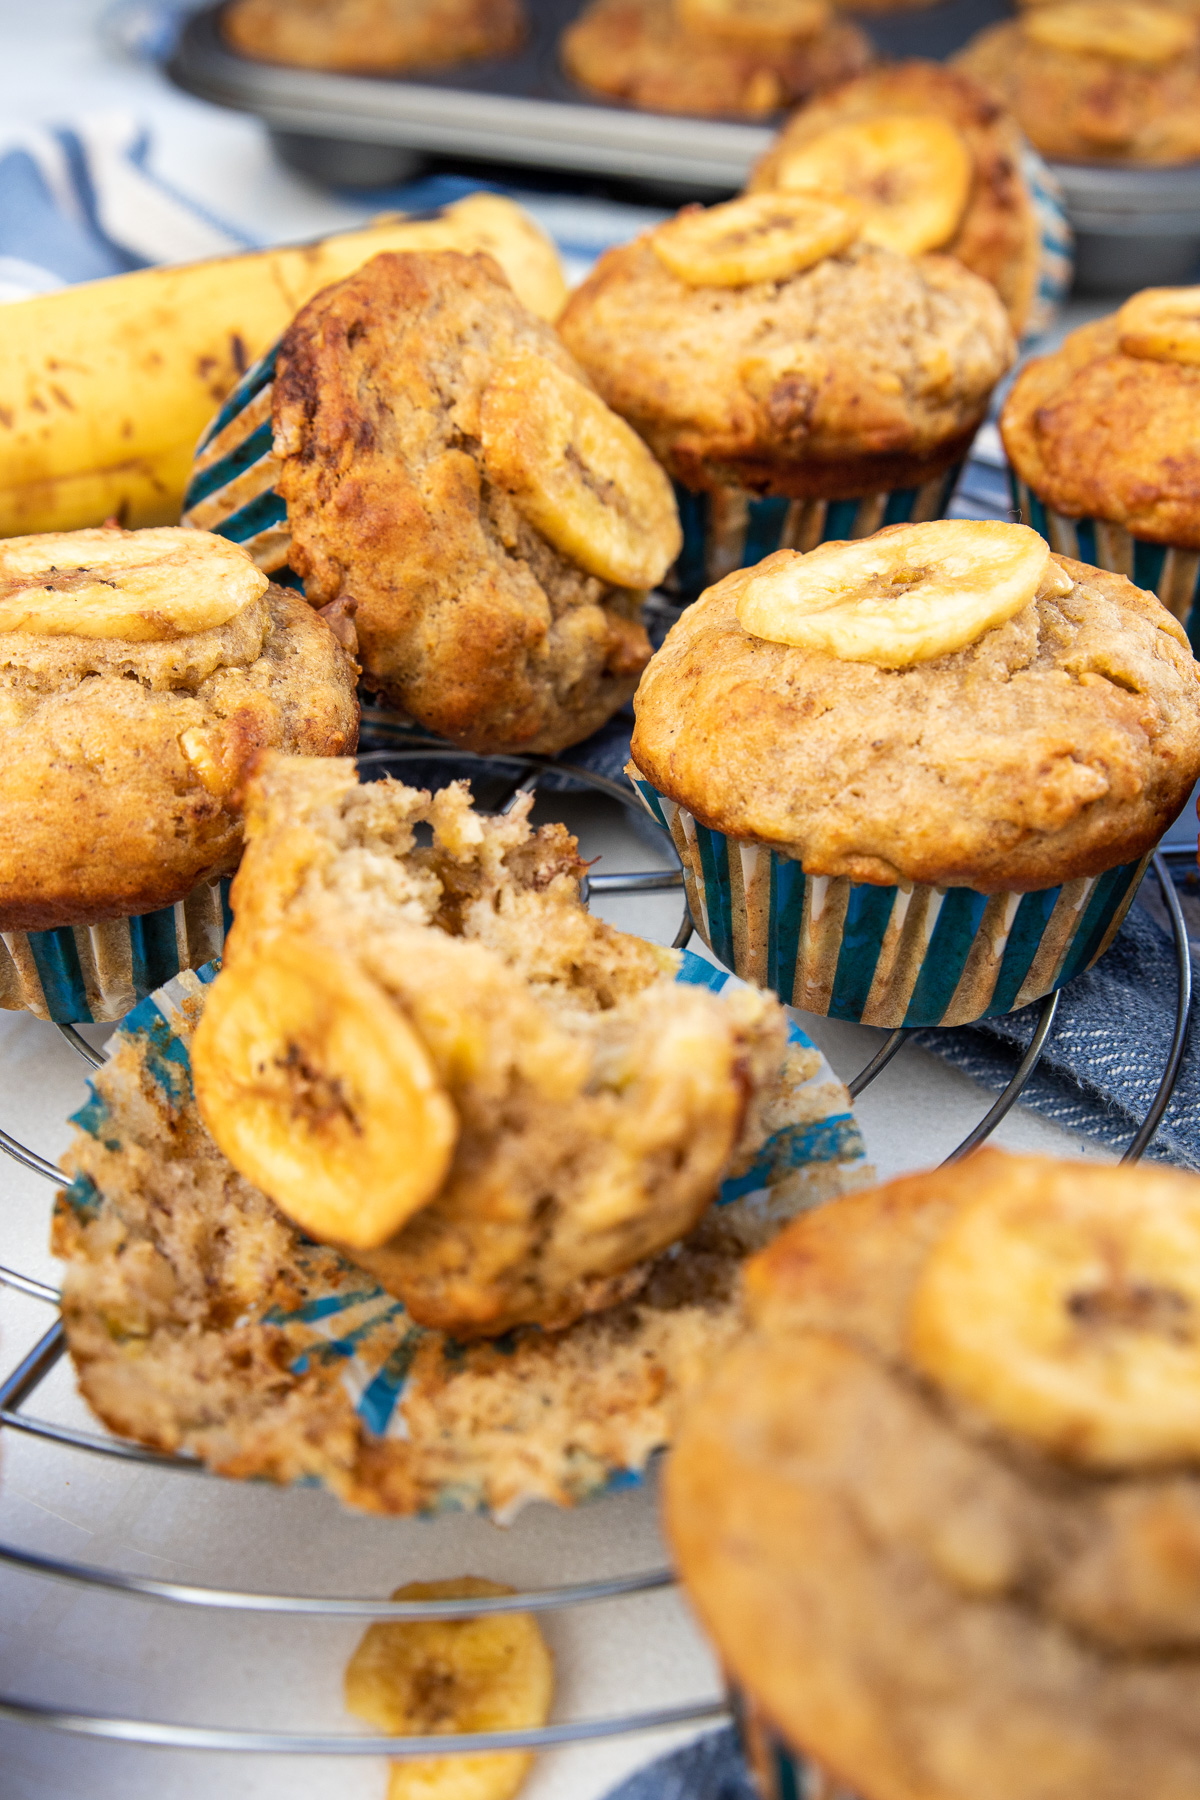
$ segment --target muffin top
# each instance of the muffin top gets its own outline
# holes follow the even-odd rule
[[[133,532],[104,528],[6,540],[0,547],[0,712],[8,748],[0,775],[0,929],[39,929],[137,914],[176,902],[203,878],[231,870],[241,850],[240,786],[249,761],[267,745],[322,755],[353,750],[357,734],[356,665],[301,597],[270,585],[239,547],[205,533],[167,527]]]
[[[520,0],[236,0],[221,13],[221,33],[240,54],[271,62],[328,70],[394,71],[511,53],[525,37],[525,16]]]
[[[854,23],[833,17],[826,0],[593,0],[563,35],[560,54],[568,74],[583,87],[649,110],[705,116],[762,117],[819,88],[858,72],[872,59],[870,41]]]
[[[1200,550],[1200,451],[1196,428],[1200,398],[1200,290],[1189,288],[1144,290],[1115,314],[1077,329],[1050,355],[1032,360],[1019,374],[1001,415],[1000,427],[1009,460],[1020,477],[1053,508],[1068,515],[1093,517],[1122,524],[1140,538]]]
[[[964,450],[1014,352],[1008,321],[994,288],[947,256],[910,257],[857,239],[860,211],[847,201],[841,243],[826,227],[837,200],[806,194],[760,193],[709,210],[687,209],[666,225],[606,254],[569,302],[560,324],[561,335],[610,405],[631,422],[673,474],[692,489],[737,485],[753,491],[835,498],[913,483],[953,462]],[[777,245],[776,265],[744,256],[745,246]]]
[[[1033,6],[1022,17],[985,28],[955,59],[1009,108],[1034,146],[1049,157],[1067,161],[1170,165],[1200,158],[1200,22],[1181,11],[1140,0],[1061,0],[1055,4]]]
[[[682,1576],[731,1673],[784,1735],[849,1790],[884,1800],[1059,1800],[1189,1796],[1200,1782],[1200,1330],[1200,1180],[1180,1171],[1015,1158],[989,1148],[955,1165],[839,1200],[796,1221],[746,1269],[748,1334],[690,1400],[666,1474],[666,1521]]]
[[[1015,333],[1023,331],[1036,295],[1040,254],[1040,225],[1020,166],[1024,142],[1013,118],[967,72],[930,61],[914,59],[870,71],[815,97],[793,114],[752,175],[747,190],[830,188],[855,195],[866,207],[863,238],[912,255],[943,250],[991,283],[999,291]]]
[[[289,559],[317,604],[352,600],[365,680],[426,727],[478,750],[556,751],[589,735],[627,700],[650,653],[639,606],[679,552],[680,534],[670,483],[635,434],[596,397],[551,327],[521,305],[491,257],[445,251],[381,255],[305,305],[278,348],[273,400],[274,446],[292,539]]]
[[[655,787],[713,829],[774,847],[813,874],[884,885],[910,881],[986,892],[1036,890],[1103,871],[1145,855],[1182,807],[1200,771],[1200,675],[1182,628],[1157,599],[1121,577],[1052,555],[1036,534],[1021,526],[944,521],[889,529],[854,544],[826,544],[805,556],[784,550],[714,586],[683,614],[650,664],[635,701],[634,763]]]

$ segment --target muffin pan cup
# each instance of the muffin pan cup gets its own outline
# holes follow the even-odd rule
[[[197,969],[219,955],[232,917],[228,903],[229,878],[203,880],[176,904],[137,916],[35,932],[11,931],[0,934],[0,1008],[27,1011],[58,1024],[109,1023],[121,1019],[141,1000],[185,970]]]
[[[1151,857],[1044,890],[991,893],[913,883],[887,887],[805,874],[800,863],[763,844],[729,837],[700,823],[687,810],[660,793],[630,764],[628,772],[650,815],[669,832],[682,861],[689,907],[695,928],[720,963],[802,1011],[885,1028],[958,1025],[1011,1012],[1044,997],[1090,967],[1107,950],[1125,915]]]
[[[1200,550],[1179,546],[1169,546],[1137,538],[1125,527],[1112,521],[1060,514],[1043,501],[1014,471],[1010,471],[1013,499],[1022,520],[1043,536],[1054,552],[1126,577],[1136,585],[1155,594],[1186,629],[1195,655],[1200,655],[1200,608],[1196,604],[1200,583]]]

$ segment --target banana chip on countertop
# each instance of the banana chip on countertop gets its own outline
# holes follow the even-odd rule
[[[913,256],[945,246],[957,232],[969,199],[974,173],[973,159],[964,137],[949,121],[934,114],[905,114],[855,120],[835,126],[783,155],[774,179],[779,190],[845,193],[864,208],[862,240]]]
[[[347,1665],[344,1697],[349,1711],[385,1732],[415,1736],[504,1731],[545,1725],[553,1696],[553,1661],[537,1621],[531,1613],[511,1612],[473,1618],[372,1624]],[[402,1759],[391,1764],[388,1800],[512,1800],[533,1763],[533,1752],[503,1752]],[[488,1597],[513,1593],[510,1587],[473,1576],[403,1585],[391,1595],[395,1601]]]
[[[706,209],[685,210],[652,232],[649,243],[660,261],[680,280],[691,286],[733,287],[787,279],[847,247],[859,236],[863,209],[852,199],[834,195],[796,194],[774,191],[753,194]]]
[[[597,578],[634,589],[655,587],[678,555],[683,541],[670,480],[638,435],[587,386],[545,358],[529,352],[507,358],[487,387],[481,404],[481,440],[486,472],[548,540]]]
[[[751,635],[820,652],[848,661],[899,667],[935,659],[970,644],[1038,597],[1070,592],[1072,578],[1053,560],[1045,540],[1028,527],[993,521],[941,521],[888,528],[865,540],[829,542],[808,553],[777,552],[745,577],[737,602],[738,623]]]

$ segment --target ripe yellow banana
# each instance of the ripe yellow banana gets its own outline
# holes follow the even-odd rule
[[[863,210],[854,200],[833,195],[768,192],[749,195],[706,209],[686,209],[651,234],[650,243],[659,260],[680,280],[691,286],[732,287],[785,279],[846,248],[859,234]]]
[[[196,439],[248,365],[268,349],[308,298],[385,250],[452,248],[489,251],[503,267],[519,297],[543,318],[556,318],[567,293],[554,247],[514,203],[499,196],[477,194],[453,205],[439,219],[411,223],[397,217],[311,244],[123,275],[4,306],[0,353],[0,536],[99,525],[114,516],[127,526],[177,522]]]
[[[675,14],[687,30],[737,43],[769,46],[814,36],[829,20],[831,9],[826,0],[675,0]]]
[[[95,639],[160,640],[211,629],[227,622],[266,590],[268,582],[240,546],[202,532],[167,527],[131,532],[108,528],[0,540],[0,633],[19,632],[42,636],[72,635]]]
[[[680,552],[682,537],[670,480],[638,435],[593,392],[549,360],[527,352],[505,360],[485,391],[481,408],[481,441],[487,474],[496,486],[510,493],[535,528],[583,568],[605,581],[632,588],[649,588],[658,584]]]
[[[1039,6],[1024,14],[1021,24],[1024,35],[1041,46],[1074,54],[1091,55],[1136,66],[1159,67],[1196,49],[1197,22],[1182,13],[1138,0],[1064,0],[1059,4]]]
[[[347,1709],[384,1732],[410,1736],[521,1729],[546,1724],[553,1692],[553,1662],[537,1621],[530,1613],[506,1613],[459,1620],[378,1623],[369,1627],[349,1663],[344,1683]],[[531,1752],[503,1752],[398,1760],[391,1767],[388,1800],[512,1800],[534,1759]],[[477,1578],[407,1583],[392,1594],[395,1601],[496,1596],[511,1593],[512,1588]]]
[[[777,552],[743,578],[737,605],[738,622],[753,636],[814,650],[845,660],[896,668],[934,659],[970,644],[1036,598],[1069,593],[1072,580],[1052,557],[1044,540],[1028,527],[995,521],[941,521],[888,528],[860,542],[829,542],[808,553]]]
[[[861,234],[864,240],[911,256],[936,249],[948,243],[958,229],[970,195],[974,171],[972,155],[962,135],[944,118],[930,114],[883,116],[839,124],[782,156],[775,183],[783,191],[817,191],[848,194],[862,205],[864,213]]]
[[[378,1246],[440,1189],[458,1137],[458,1118],[420,1038],[382,989],[349,956],[306,935],[282,931],[223,970],[211,988],[191,1049],[195,1096],[205,1124],[229,1160],[302,1228],[318,1238],[359,1250]]]
[[[982,1170],[974,1197],[954,1219],[929,1259],[914,1294],[909,1315],[909,1347],[916,1364],[938,1386],[1000,1427],[1078,1465],[1101,1471],[1162,1467],[1200,1457],[1200,1180],[1163,1167],[1112,1168],[1080,1163],[1023,1163],[1010,1160]]]
[[[1121,350],[1131,356],[1190,365],[1200,365],[1200,288],[1151,288],[1136,294],[1119,309],[1117,315]]]

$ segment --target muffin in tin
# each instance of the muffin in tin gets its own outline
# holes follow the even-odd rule
[[[1015,355],[1011,331],[996,289],[949,256],[911,256],[862,240],[863,209],[853,200],[808,193],[763,192],[709,209],[687,208],[669,222],[606,254],[567,304],[559,331],[608,403],[639,431],[678,483],[686,540],[676,582],[686,596],[781,545],[807,549],[827,538],[865,536],[884,524],[939,517],[993,389]]]
[[[1016,335],[1034,335],[1044,329],[1070,286],[1072,238],[1057,184],[1027,143],[1011,115],[968,73],[936,62],[914,59],[869,71],[799,107],[752,173],[747,190],[830,190],[850,193],[866,207],[863,238],[911,255],[943,250],[991,283],[1001,296]]]
[[[68,1023],[117,1018],[159,982],[218,953],[225,927],[219,881],[236,867],[242,844],[241,784],[248,764],[266,746],[326,756],[354,749],[357,736],[356,665],[322,620],[298,596],[271,585],[240,548],[207,534],[166,527],[127,533],[115,527],[6,540],[0,547],[0,655],[6,751],[0,782],[0,1003]]]
[[[631,776],[684,859],[692,919],[719,959],[802,1009],[883,1026],[957,1024],[1008,1011],[1042,996],[1091,964],[1113,938],[1158,837],[1182,809],[1200,772],[1200,673],[1181,625],[1155,598],[1120,577],[1053,554],[1030,528],[996,522],[944,521],[886,529],[863,543],[827,544],[803,556],[785,550],[723,580],[684,613],[649,666],[637,695]]]
[[[383,254],[309,302],[216,418],[198,449],[184,517],[245,542],[267,566],[288,567],[314,605],[352,612],[365,683],[420,726],[477,751],[556,752],[589,736],[629,699],[651,651],[641,617],[643,598],[674,562],[682,538],[669,480],[635,432],[603,404],[552,328],[521,305],[492,257],[448,251]]]
[[[350,72],[381,73],[440,66],[510,54],[520,46],[527,32],[522,0],[235,0],[221,13],[221,31],[227,43],[240,54],[259,60],[298,67]]]
[[[1200,453],[1195,436],[1200,396],[1200,289],[1143,289],[1115,313],[1072,332],[1057,350],[1024,366],[1002,410],[1000,426],[1022,515],[1058,550],[1118,572],[1155,591],[1198,642],[1194,603],[1200,575]]]
[[[1009,108],[1034,147],[1047,157],[1068,162],[1168,165],[1200,159],[1200,19],[1181,10],[1139,0],[1056,0],[1055,4],[1031,6],[1017,19],[987,27],[955,59]]]
[[[682,1579],[739,1693],[746,1740],[766,1800],[809,1791],[815,1778],[863,1800],[1188,1800],[1200,1787],[1200,1422],[1196,1319],[1200,1298],[1200,1180],[1185,1171],[1063,1162],[986,1150],[948,1168],[904,1178],[805,1215],[747,1266],[748,1332],[687,1404],[665,1475],[666,1523]]]
[[[870,42],[856,24],[837,16],[825,0],[593,0],[561,38],[561,57],[566,71],[581,87],[604,97],[650,110],[707,117],[760,118],[864,68],[872,57]]]

